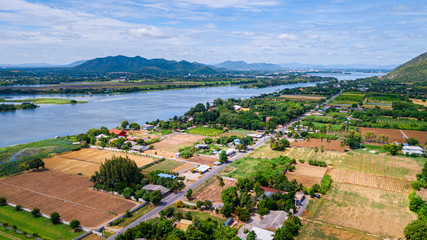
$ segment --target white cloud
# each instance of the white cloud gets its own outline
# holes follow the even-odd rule
[[[136,28],[128,30],[127,33],[131,35],[132,36],[139,38],[143,37],[156,38],[166,38],[170,37],[169,35],[163,32],[159,29],[155,27],[150,27],[148,28]]]
[[[295,41],[299,39],[294,35],[289,34],[285,33],[281,34],[277,37],[280,40],[286,40]]]
[[[247,9],[251,9],[259,7],[267,7],[274,6],[278,5],[278,2],[274,0],[180,0],[181,3],[185,3],[189,4],[200,5],[205,6],[211,8],[234,8]]]

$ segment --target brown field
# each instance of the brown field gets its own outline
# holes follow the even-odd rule
[[[179,149],[184,147],[193,145],[194,143],[199,141],[206,137],[202,136],[194,135],[179,133],[175,134],[173,134],[167,137],[161,141],[153,144],[156,150],[161,150],[171,152],[178,152]]]
[[[303,221],[303,226],[299,235],[295,238],[298,240],[320,240],[324,239],[331,240],[331,239],[336,240],[351,240],[356,239],[373,240],[382,239],[377,237],[369,235],[366,233],[352,229],[340,227],[333,225],[320,222]]]
[[[286,176],[289,180],[294,180],[294,179],[299,183],[303,184],[303,186],[308,187],[312,187],[312,185],[316,184],[320,184],[322,178],[327,170],[327,168],[312,166],[311,165],[298,163],[298,164],[293,165],[296,167],[294,172],[287,171]]]
[[[410,211],[408,207],[409,201],[407,194],[396,193],[354,185],[335,183],[329,195],[323,197],[322,201],[314,218],[324,222],[342,227],[353,228],[362,231],[385,237],[403,238],[403,231],[406,225],[417,218],[416,214]]]
[[[409,194],[410,189],[411,191],[410,181],[404,179],[391,177],[381,176],[377,175],[358,172],[354,171],[330,168],[329,168],[326,174],[330,174],[334,182],[346,183],[351,184],[368,187],[382,190],[407,194]]]
[[[390,137],[389,141],[390,143],[395,142],[403,143],[405,142],[405,138],[403,138],[403,136],[402,132],[406,134],[409,137],[419,140],[421,145],[424,146],[427,142],[427,132],[425,131],[404,130],[392,129],[372,128],[359,127],[359,131],[363,134],[368,131],[375,133],[376,136],[383,134]]]
[[[335,140],[331,140],[331,142],[329,143],[325,140],[317,139],[313,138],[309,140],[311,141],[294,142],[290,142],[291,147],[295,147],[314,148],[316,145],[319,149],[319,153],[320,151],[320,147],[323,146],[325,150],[335,151],[344,152],[345,149],[349,149],[346,146],[342,147],[340,141]]]
[[[156,138],[160,138],[160,136],[155,136],[157,135],[150,134],[151,132],[144,130],[135,130],[131,131],[127,131],[128,134],[134,136],[138,137],[154,139]]]
[[[171,158],[173,159],[175,158],[175,154],[174,152],[170,152],[161,150],[148,150],[144,152],[144,153],[152,155],[155,155],[167,158]]]
[[[369,104],[364,104],[363,107],[366,108],[372,108],[379,107],[380,109],[391,110],[392,110],[392,106],[388,105],[373,105],[371,104],[367,105]]]
[[[152,158],[147,157],[139,155],[129,154],[118,152],[104,150],[90,149],[86,148],[75,152],[70,152],[56,156],[45,159],[42,160],[46,163],[46,168],[67,173],[74,174],[81,173],[86,176],[92,176],[94,172],[99,170],[100,164],[106,160],[104,159],[109,159],[113,156],[120,156],[124,157],[128,156],[130,159],[134,160],[139,167],[143,166],[154,161]]]
[[[421,99],[417,99],[411,98],[410,100],[415,104],[421,105],[427,107],[427,101],[425,102],[424,103]]]
[[[222,187],[219,186],[219,182],[216,177],[212,177],[204,183],[193,190],[192,198],[191,201],[194,202],[200,201],[211,200],[213,204],[218,204],[222,202],[221,199],[221,191],[229,187],[236,186],[237,181],[232,180],[224,178],[223,179],[225,185]]]
[[[48,170],[34,172],[29,172],[14,176],[0,179],[0,191],[5,198],[12,203],[21,205],[28,209],[39,208],[41,212],[47,215],[57,210],[63,220],[69,221],[76,219],[80,220],[82,226],[89,227],[95,227],[100,225],[115,217],[111,212],[118,214],[124,213],[128,209],[134,208],[137,204],[133,202],[115,196],[90,189],[92,184],[87,177],[74,175]]]
[[[235,136],[246,137],[248,133],[249,134],[255,134],[253,133],[257,134],[259,132],[253,131],[248,131],[250,130],[245,131],[232,130],[222,133],[216,137],[229,137],[234,135]]]
[[[203,156],[199,155],[200,156],[194,156],[188,159],[189,162],[192,162],[207,165],[213,165],[214,162],[218,161],[218,158],[214,157]]]
[[[179,173],[184,172],[189,169],[190,169],[194,166],[197,166],[193,163],[186,163],[184,164],[179,166],[171,170],[171,172],[177,172]]]

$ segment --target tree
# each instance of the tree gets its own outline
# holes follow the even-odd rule
[[[140,125],[137,123],[130,123],[129,126],[129,128],[136,129],[134,130],[139,130],[140,129]]]
[[[240,192],[244,191],[247,192],[251,190],[252,190],[254,185],[252,180],[248,178],[238,178],[237,187],[240,191]]]
[[[182,208],[186,205],[180,200],[179,199],[176,203],[176,207],[178,208]]]
[[[238,144],[236,147],[237,150],[240,151],[244,150],[246,147],[244,144]]]
[[[280,151],[284,151],[288,146],[289,148],[290,144],[288,140],[286,139],[280,139],[280,140],[274,143],[270,144],[271,149],[273,150]]]
[[[222,177],[221,176],[217,176],[217,178],[219,182],[219,186],[222,187],[225,185]]]
[[[316,145],[313,149],[315,153],[316,158],[317,160],[317,153],[319,150],[319,149]]]
[[[125,120],[121,122],[121,127],[124,129],[126,129],[129,124],[130,123],[126,120]]]
[[[53,224],[59,224],[60,222],[60,216],[58,212],[54,212],[50,214],[50,219]]]
[[[132,189],[133,188],[127,187],[123,190],[122,194],[124,198],[129,199],[134,192],[134,190]]]
[[[203,203],[203,204],[207,210],[211,209],[212,207],[212,202],[209,200],[205,200]]]
[[[42,160],[41,158],[35,158],[28,162],[28,167],[31,169],[39,169],[40,167],[44,169],[45,168],[45,164]]]
[[[228,159],[226,153],[226,151],[224,150],[222,150],[219,156],[219,162],[222,163],[226,163]]]
[[[404,234],[407,240],[420,240],[427,239],[427,223],[424,221],[418,220],[414,220],[416,221],[413,221],[406,226],[404,230]]]
[[[7,199],[4,197],[0,197],[0,206],[3,206],[7,204]]]
[[[224,204],[229,203],[230,203],[234,206],[236,206],[239,204],[239,200],[238,196],[237,189],[236,187],[228,187],[228,188],[222,191],[221,194],[221,199]]]
[[[414,146],[419,144],[419,141],[418,140],[411,137],[412,138],[407,138],[406,141],[409,145],[413,145]]]
[[[350,130],[350,132],[348,136],[343,140],[344,144],[348,146],[352,149],[355,149],[360,147],[360,144],[362,140],[362,137],[360,133],[355,130]]]
[[[276,229],[274,235],[274,240],[292,240],[293,238],[293,237],[292,233],[288,232],[285,228],[284,226],[281,227]]]
[[[204,138],[203,140],[205,144],[212,144],[213,143],[213,139],[211,138]]]
[[[163,198],[161,192],[159,191],[153,191],[152,193],[151,191],[149,198],[151,203],[152,202],[154,204],[158,204],[161,200]]]
[[[40,211],[40,209],[38,208],[34,208],[31,212],[31,213],[33,216],[33,217],[37,218],[41,216]]]
[[[322,145],[320,149],[320,150],[322,154],[322,158],[323,160],[323,155],[325,151],[325,149],[323,145]]]
[[[222,215],[223,214],[226,217],[230,217],[231,215],[234,211],[234,205],[231,203],[225,203],[223,207],[222,207],[220,211]]]
[[[203,202],[199,200],[199,202],[198,200],[196,204],[197,208],[201,209],[200,208],[203,206]]]
[[[254,231],[250,231],[247,236],[246,240],[256,240],[257,238],[257,236],[255,232]]]
[[[75,219],[70,222],[70,227],[76,231],[77,230],[80,228],[80,221]]]
[[[189,189],[186,194],[186,198],[189,200],[191,198],[192,194],[192,191],[193,193],[192,189]]]

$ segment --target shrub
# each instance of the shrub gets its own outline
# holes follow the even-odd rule
[[[7,204],[7,199],[4,197],[0,197],[0,206],[3,206]]]
[[[324,194],[329,190],[332,184],[332,179],[330,175],[326,174],[321,181],[320,190],[321,193]]]
[[[179,208],[183,208],[184,207],[184,203],[180,200],[179,199],[176,203],[176,207]]]
[[[263,216],[269,213],[271,211],[267,208],[262,208],[260,209],[259,209],[257,213],[261,215],[262,216]]]
[[[22,206],[20,205],[16,205],[15,207],[15,211],[22,211]]]
[[[75,230],[79,229],[80,227],[80,221],[75,219],[70,222],[70,227]]]
[[[58,212],[54,212],[50,214],[50,219],[53,224],[59,224],[60,222],[60,216]]]
[[[420,190],[420,186],[419,182],[412,182],[411,184],[412,188],[416,190]]]
[[[203,206],[203,202],[199,200],[199,202],[198,200],[196,204],[197,208],[201,209],[200,208]]]
[[[40,211],[40,209],[38,208],[34,208],[31,212],[31,213],[33,216],[33,217],[37,218],[41,216]]]
[[[295,166],[291,165],[293,166],[289,166],[288,169],[291,173],[292,172],[296,169]]]
[[[125,197],[127,199],[129,199],[130,198],[133,193],[134,195],[134,190],[132,188],[128,187],[127,187],[123,190],[122,194],[124,198]]]

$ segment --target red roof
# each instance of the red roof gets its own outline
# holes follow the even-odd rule
[[[126,132],[122,130],[114,129],[112,129],[108,132],[111,133],[112,133],[118,136],[126,136]]]
[[[271,188],[261,186],[261,188],[264,192],[268,192],[277,193],[275,192],[279,191],[283,193],[287,194],[287,192],[280,190],[278,190]]]

